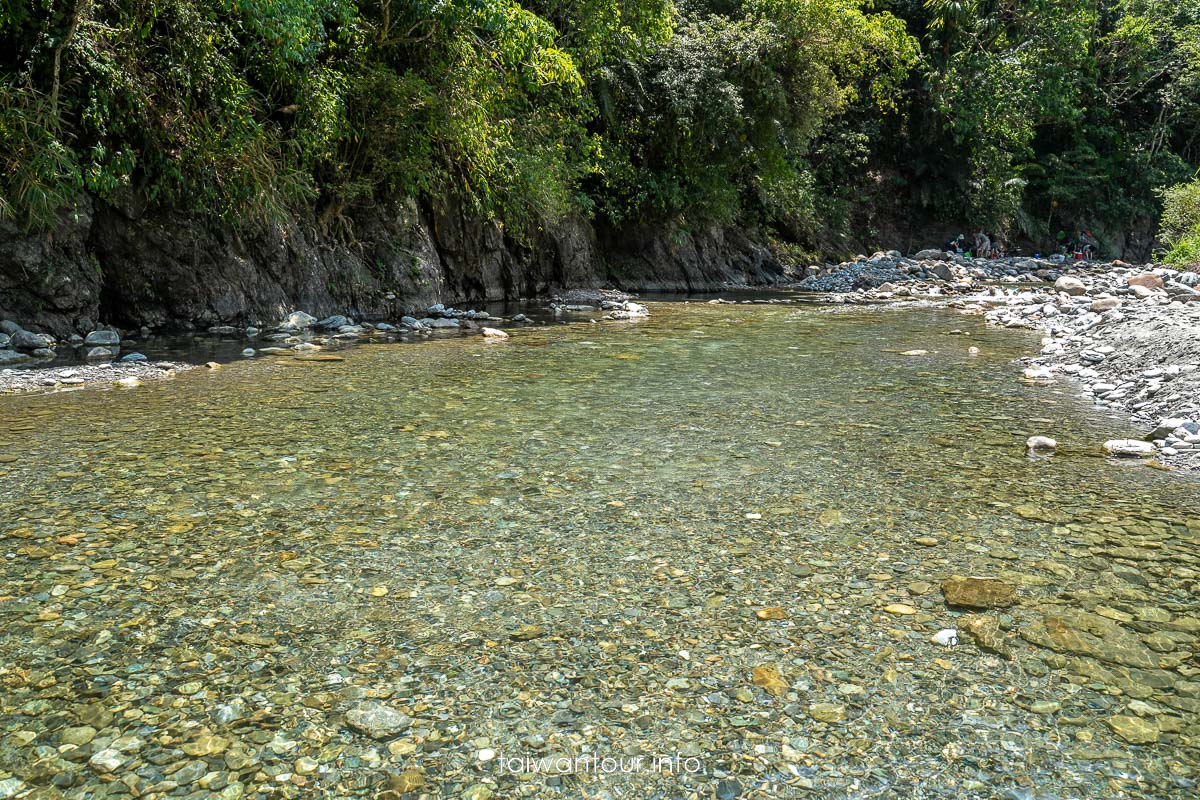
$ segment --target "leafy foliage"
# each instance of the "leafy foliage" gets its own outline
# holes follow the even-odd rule
[[[1163,236],[1170,248],[1166,254],[1167,262],[1180,266],[1193,266],[1200,265],[1200,180],[1177,185],[1164,191]]]
[[[1060,228],[1095,227],[1115,245],[1160,213],[1164,188],[1188,181],[1200,159],[1200,0],[877,0],[512,0],[0,0],[0,214],[30,228],[47,225],[83,191],[114,204],[157,203],[259,223],[289,214],[311,214],[314,223],[351,238],[354,208],[396,195],[464,207],[495,219],[518,239],[567,214],[597,214],[615,225],[672,221],[757,225],[802,248],[827,247],[882,212],[1015,230],[1036,239]]]

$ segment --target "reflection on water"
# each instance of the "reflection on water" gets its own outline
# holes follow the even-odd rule
[[[0,611],[0,785],[61,796],[714,797],[1188,797],[1194,792],[1200,717],[1197,481],[1096,457],[1098,442],[1130,431],[1073,398],[1069,386],[1023,386],[1011,361],[1037,342],[946,311],[656,304],[650,322],[517,330],[506,345],[450,339],[417,347],[361,346],[336,363],[265,359],[130,390],[0,398],[0,531],[4,555]],[[701,772],[518,774],[498,759],[590,755],[677,755],[702,761]],[[978,636],[947,648],[929,640],[965,613],[946,605],[940,584],[951,575],[995,577],[1016,588],[1018,605],[977,611]],[[1022,448],[1032,433],[1058,438],[1059,455],[1030,460]],[[392,710],[385,731],[361,722],[378,703]]]

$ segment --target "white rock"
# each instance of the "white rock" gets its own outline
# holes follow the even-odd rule
[[[508,333],[499,329],[488,327],[482,327],[482,334],[485,339],[496,341],[502,341],[510,338]]]
[[[1141,458],[1153,456],[1155,452],[1154,445],[1146,441],[1131,439],[1107,440],[1103,446],[1104,451],[1112,456],[1123,457]]]
[[[98,772],[105,773],[110,773],[120,768],[125,763],[119,751],[111,748],[101,750],[97,752],[90,758],[89,762],[90,766]]]
[[[133,388],[139,386],[141,382],[137,377],[130,376],[117,380],[116,384],[124,388]]]
[[[286,316],[283,325],[298,328],[308,328],[318,321],[315,317],[305,312],[298,311]]]
[[[1028,438],[1026,442],[1027,449],[1035,451],[1052,451],[1056,449],[1057,445],[1056,440],[1046,436],[1036,435]]]
[[[931,641],[936,644],[944,646],[954,646],[958,644],[958,637],[956,629],[941,629],[931,637]]]
[[[1023,375],[1026,380],[1047,381],[1053,379],[1053,372],[1047,367],[1029,367],[1024,370]]]

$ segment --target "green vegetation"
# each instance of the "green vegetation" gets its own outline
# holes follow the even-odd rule
[[[354,207],[388,197],[413,197],[495,218],[517,239],[568,215],[594,216],[612,225],[666,221],[717,222],[758,227],[793,247],[830,249],[862,219],[879,215],[993,227],[1047,242],[1058,229],[1092,228],[1109,248],[1154,227],[1166,188],[1190,179],[1200,161],[1200,0],[880,0],[525,0],[381,0],[0,0],[0,214],[27,228],[46,226],[84,190],[112,204],[160,203],[252,224],[300,212],[333,234],[351,238]],[[1166,226],[1178,252],[1189,240],[1172,210]],[[1168,209],[1184,206],[1185,189],[1167,191]]]
[[[1163,238],[1170,248],[1166,254],[1167,262],[1181,267],[1200,265],[1200,180],[1171,187],[1164,192],[1164,210],[1162,222],[1162,230]]]

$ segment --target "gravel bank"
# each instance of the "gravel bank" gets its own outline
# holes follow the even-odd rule
[[[22,369],[0,369],[0,394],[71,390],[83,388],[106,387],[132,388],[143,382],[173,378],[181,371],[192,369],[196,365],[167,361],[150,362],[121,362],[82,366],[70,368]]]
[[[1051,380],[1063,375],[1079,380],[1096,403],[1131,415],[1153,448],[1142,445],[1107,446],[1108,451],[1122,450],[1130,455],[1157,456],[1164,462],[1187,470],[1200,471],[1200,295],[1194,287],[1200,280],[1200,274],[1166,269],[1112,266],[1060,277],[1051,288],[1003,293],[998,299],[1003,305],[986,313],[989,322],[1010,327],[1031,327],[1045,331],[1041,353],[1032,359],[1024,375],[1031,380]]]
[[[958,296],[951,304],[985,313],[990,324],[1045,331],[1041,354],[1028,360],[1025,380],[1050,381],[1064,376],[1082,382],[1086,394],[1098,404],[1130,416],[1142,430],[1143,438],[1097,442],[1097,447],[1116,457],[1156,458],[1181,470],[1200,471],[1200,288],[1200,274],[1147,265],[1135,266],[1121,262],[1081,263],[1029,258],[969,259],[926,250],[909,259],[894,251],[823,267],[811,267],[798,289],[828,292],[827,300],[837,303],[891,302]]]

